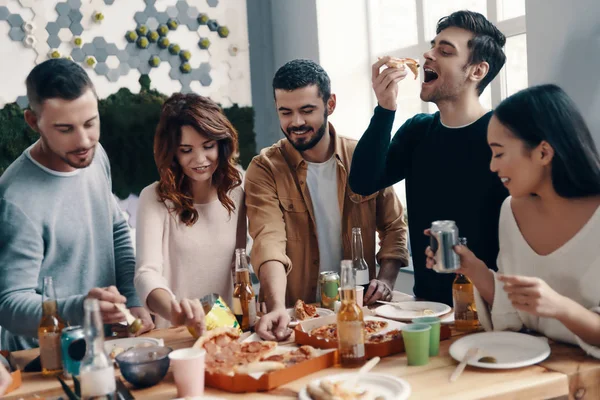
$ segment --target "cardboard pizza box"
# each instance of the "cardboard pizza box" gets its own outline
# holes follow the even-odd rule
[[[205,373],[205,385],[211,387],[234,393],[243,393],[264,391],[268,391],[313,373],[330,367],[334,365],[338,362],[336,349],[329,349],[327,350],[318,350],[322,353],[316,357],[288,367],[280,370],[272,371],[267,373],[245,374],[237,374],[233,375]],[[295,350],[299,346],[294,345],[290,346],[278,346],[277,353],[282,353]],[[262,340],[255,333],[250,336],[245,338],[241,341],[258,341]]]
[[[12,383],[8,387],[5,393],[6,394],[10,393],[18,388],[22,385],[22,375],[21,371],[17,368],[16,364],[13,359],[12,356],[9,352],[4,350],[0,350],[0,354],[5,357],[11,366],[12,370],[10,374],[12,378]]]
[[[311,331],[316,328],[337,322],[337,315],[330,315],[325,317],[304,321],[295,327],[295,339],[297,344],[304,345],[308,345],[322,349],[337,349],[338,345],[337,340],[330,340],[320,339],[310,335]],[[367,358],[380,357],[385,357],[405,351],[402,335],[397,338],[381,343],[365,343],[365,349]],[[365,320],[382,320],[388,322],[388,327],[380,332],[377,332],[380,334],[388,331],[397,329],[401,330],[405,323],[374,316],[374,314],[371,310],[363,309]],[[450,326],[441,324],[440,333],[440,340],[448,339],[451,335]]]

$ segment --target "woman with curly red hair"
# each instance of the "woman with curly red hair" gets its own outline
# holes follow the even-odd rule
[[[246,217],[240,171],[236,167],[238,144],[237,132],[218,105],[208,98],[193,94],[174,94],[164,103],[154,140],[154,156],[160,178],[141,192],[138,209],[136,270],[134,282],[141,301],[155,316],[156,327],[161,328],[173,325],[186,325],[194,328],[199,335],[205,330],[204,313],[198,298],[215,291],[231,305],[233,286],[232,270],[235,248],[246,248]]]

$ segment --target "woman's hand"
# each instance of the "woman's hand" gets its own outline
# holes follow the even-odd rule
[[[564,306],[566,303],[564,297],[551,288],[544,280],[534,277],[507,275],[498,274],[497,279],[504,283],[504,289],[508,295],[509,299],[517,310],[524,311],[536,316],[543,317],[560,319],[564,311]]]
[[[463,245],[457,245],[453,247],[455,252],[460,258],[460,268],[454,272],[458,274],[462,274],[472,279],[480,275],[488,269],[484,262],[476,257],[474,253],[467,247]],[[428,246],[425,251],[426,257],[426,267],[429,269],[433,269],[436,263],[434,254],[430,246]],[[423,232],[426,236],[431,236],[429,228]]]
[[[173,325],[178,326],[185,325],[195,333],[197,337],[202,336],[206,329],[205,316],[204,310],[199,299],[186,299],[179,301],[172,299],[171,308],[171,316],[170,320]]]

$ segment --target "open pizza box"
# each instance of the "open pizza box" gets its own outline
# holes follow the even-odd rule
[[[7,360],[11,367],[10,374],[12,381],[6,390],[5,395],[19,388],[22,384],[22,375],[21,371],[17,367],[17,365],[12,356],[8,351],[2,350],[1,349],[0,354]]]
[[[297,325],[295,329],[295,339],[297,344],[304,345],[308,345],[322,349],[332,349],[338,347],[337,340],[329,340],[316,337],[310,334],[312,330],[329,324],[333,324],[337,322],[337,315],[331,315],[304,321]],[[367,335],[367,341],[365,348],[367,358],[380,357],[384,357],[402,352],[405,350],[402,335],[397,335],[390,336],[391,340],[387,340],[377,343],[369,343],[369,335]],[[375,333],[375,335],[384,335],[389,332],[396,330],[401,330],[405,323],[375,316],[374,312],[365,307],[363,307],[364,321],[380,321],[387,322],[387,326],[380,331]],[[451,333],[449,325],[441,325],[440,336],[440,340],[444,340],[450,338]]]
[[[205,374],[205,382],[206,386],[215,388],[234,393],[244,393],[251,392],[268,391],[315,372],[331,367],[337,363],[337,350],[333,349],[317,349],[319,355],[305,361],[275,371],[244,374],[237,373],[233,375],[220,374],[207,372]],[[298,347],[294,345],[279,345],[273,354],[282,354],[296,350]],[[243,342],[254,341],[261,341],[260,337],[255,333],[244,339]]]

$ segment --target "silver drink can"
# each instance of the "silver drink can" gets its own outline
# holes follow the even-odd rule
[[[460,259],[454,250],[454,246],[460,244],[459,237],[459,231],[454,221],[434,221],[431,227],[430,246],[435,256],[435,260],[436,262],[433,268],[437,273],[452,273],[460,268]]]

